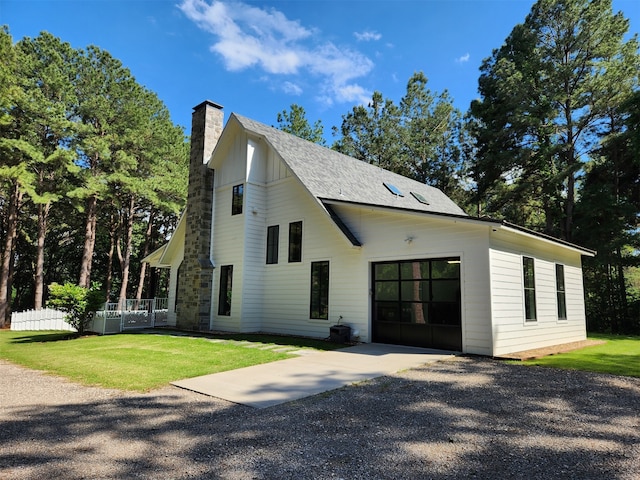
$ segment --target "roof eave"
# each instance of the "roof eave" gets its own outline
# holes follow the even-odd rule
[[[543,233],[535,231],[504,220],[501,223],[500,228],[506,231],[510,231],[522,235],[534,238],[555,244],[559,244],[584,256],[593,257],[597,254],[597,251],[586,248],[572,243],[565,240],[559,239]]]
[[[403,207],[385,206],[324,198],[320,198],[321,202],[328,205],[352,205],[379,210],[384,210],[397,212],[399,211],[410,214],[422,216],[427,216],[451,218],[464,222],[475,224],[487,224],[515,234],[526,236],[564,247],[586,256],[591,257],[595,256],[597,252],[593,250],[538,232],[529,229],[503,220],[494,219],[486,217],[474,217],[470,216],[439,212],[432,212],[424,210],[414,209],[408,209]]]
[[[140,263],[146,263],[155,268],[168,268],[171,266],[161,262],[163,256],[169,243],[169,241],[142,259]]]

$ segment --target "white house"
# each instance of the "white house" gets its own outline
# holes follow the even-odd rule
[[[189,201],[185,212],[170,242],[144,259],[153,266],[171,268],[169,301],[170,323],[183,328],[237,332],[259,331],[327,338],[331,326],[337,323],[348,325],[360,341],[401,344],[448,349],[490,356],[586,339],[586,328],[581,255],[593,256],[595,252],[506,222],[468,216],[439,190],[341,154],[233,113],[222,131],[221,107],[209,101],[194,108]]]

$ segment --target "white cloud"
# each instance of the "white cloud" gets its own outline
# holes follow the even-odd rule
[[[468,53],[466,53],[466,54],[456,59],[456,63],[460,63],[460,64],[468,62],[470,58],[470,54]]]
[[[272,8],[262,9],[239,2],[227,2],[216,0],[182,0],[179,9],[200,28],[213,34],[216,39],[210,49],[222,57],[228,71],[239,71],[249,68],[258,68],[271,75],[297,75],[309,72],[320,80],[319,93],[324,97],[328,96],[338,102],[360,101],[361,97],[370,96],[369,92],[353,81],[368,74],[373,69],[373,62],[362,53],[346,48],[339,48],[330,42],[312,43],[312,35],[317,32],[300,24],[298,20],[289,20],[283,13]],[[283,85],[283,90],[295,95],[301,94],[301,88],[292,82]],[[369,35],[379,35],[371,31]]]
[[[354,34],[355,38],[359,41],[377,41],[381,39],[382,35],[377,32],[373,31],[366,31],[362,32],[354,32]]]
[[[289,81],[285,81],[282,85],[282,89],[285,93],[297,96],[300,96],[303,92],[302,88],[298,85],[294,83]]]

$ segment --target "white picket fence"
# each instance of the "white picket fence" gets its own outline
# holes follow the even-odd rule
[[[101,311],[97,312],[87,326],[86,330],[101,334],[118,333],[128,329],[150,328],[167,325],[167,298],[162,298],[136,300],[128,299],[123,303],[106,303]],[[64,321],[65,313],[52,309],[42,309],[19,312],[13,312],[11,318],[11,330],[23,331],[56,330],[77,331]]]
[[[11,317],[11,330],[22,331],[53,330],[77,331],[64,320],[65,313],[54,309],[45,308],[40,310],[31,310],[20,312],[12,312]]]

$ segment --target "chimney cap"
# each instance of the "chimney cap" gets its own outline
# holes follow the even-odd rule
[[[218,109],[221,110],[223,109],[223,106],[209,100],[206,100],[192,108],[194,109],[192,110],[196,111],[208,105]]]

